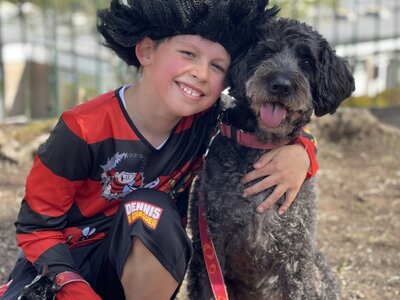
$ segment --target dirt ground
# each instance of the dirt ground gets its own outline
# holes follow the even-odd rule
[[[320,166],[319,177],[320,201],[318,219],[318,243],[333,269],[337,272],[340,279],[343,299],[389,300],[400,299],[400,128],[381,123],[366,110],[345,108],[338,111],[335,115],[313,120],[311,130],[318,139],[318,159]],[[5,160],[0,157],[0,280],[4,281],[14,262],[17,248],[14,239],[14,221],[18,212],[19,203],[24,191],[24,182],[31,163],[28,158],[17,164]],[[36,142],[36,136],[32,134],[17,134],[24,126],[0,126],[0,153],[5,139],[7,144],[17,139],[16,146],[21,153],[21,148]],[[400,111],[394,114],[379,116],[381,120],[395,124],[400,120]]]

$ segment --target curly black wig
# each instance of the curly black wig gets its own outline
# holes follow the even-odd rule
[[[267,9],[269,0],[129,0],[125,1],[117,0],[112,0],[109,8],[98,11],[98,23],[97,28],[104,38],[106,46],[110,48],[129,65],[139,67],[139,62],[135,54],[134,46],[145,37],[149,37],[154,40],[161,40],[165,38],[183,34],[199,35],[212,41],[220,43],[229,52],[232,60],[251,43],[255,37],[253,33],[255,28],[269,17],[276,15],[279,9],[275,7]]]

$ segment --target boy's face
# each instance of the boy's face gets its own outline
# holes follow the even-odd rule
[[[148,92],[155,109],[160,109],[161,113],[172,118],[179,118],[200,112],[212,106],[218,98],[225,87],[225,79],[230,63],[230,56],[223,46],[219,44],[195,35],[180,35],[167,39],[157,45],[151,39],[147,38],[142,41],[142,46],[148,43],[149,47],[144,49],[147,56],[141,61],[143,68],[141,84],[148,85]]]

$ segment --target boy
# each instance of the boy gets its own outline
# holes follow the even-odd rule
[[[268,0],[213,0],[209,1],[187,0],[130,0],[126,5],[122,1],[112,0],[110,9],[100,11],[98,29],[105,39],[107,45],[129,64],[139,68],[140,76],[138,82],[100,96],[63,114],[47,142],[40,147],[27,181],[26,192],[16,224],[18,245],[22,248],[25,258],[18,262],[11,275],[12,282],[2,299],[16,299],[25,285],[30,283],[37,274],[47,269],[57,285],[56,299],[119,299],[170,299],[183,279],[192,248],[180,219],[186,215],[188,188],[201,163],[217,118],[219,95],[225,87],[225,77],[231,62],[252,40],[251,30],[265,18],[275,14],[277,10],[265,11]],[[276,192],[260,206],[260,213],[287,191],[287,197],[284,209],[290,204],[303,180],[310,162],[302,145],[292,145],[277,150],[261,158],[256,169],[245,176],[245,182],[270,175],[244,192],[249,195],[276,184]]]

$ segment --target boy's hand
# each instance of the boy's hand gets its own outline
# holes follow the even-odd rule
[[[254,165],[254,170],[246,174],[243,178],[243,183],[245,184],[259,178],[266,177],[244,190],[243,196],[247,197],[258,193],[266,189],[275,186],[273,193],[269,196],[258,206],[257,211],[262,214],[277,201],[281,197],[285,194],[285,201],[277,212],[281,215],[286,211],[294,200],[305,178],[310,165],[310,161],[306,151],[302,145],[298,144],[282,146],[262,155]]]
[[[58,286],[54,284],[54,278],[50,276],[48,272],[47,273],[47,268],[44,268],[44,272],[41,274],[36,276],[32,282],[24,287],[19,295],[18,300],[53,300],[56,294],[59,290]]]

